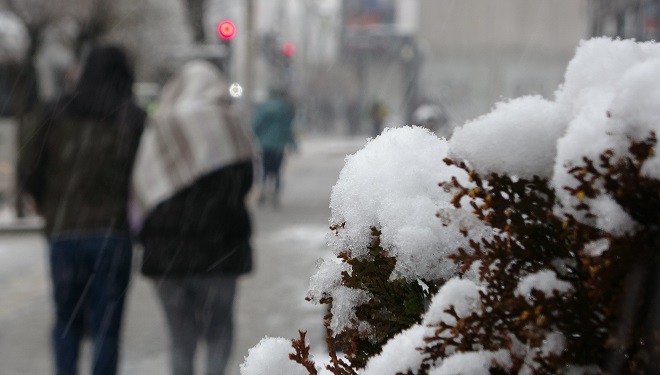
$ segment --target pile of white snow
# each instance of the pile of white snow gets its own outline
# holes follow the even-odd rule
[[[449,142],[439,139],[425,129],[412,127],[391,129],[367,143],[363,149],[349,157],[332,192],[331,205],[331,225],[345,225],[327,237],[334,253],[350,252],[353,257],[366,257],[367,246],[371,240],[371,226],[381,230],[381,245],[398,259],[393,278],[448,280],[435,296],[422,324],[414,326],[396,336],[385,345],[381,354],[372,358],[365,370],[365,374],[384,374],[417,369],[422,360],[421,352],[413,349],[425,345],[424,338],[431,335],[429,325],[441,322],[451,325],[454,318],[443,311],[452,306],[461,317],[481,310],[479,291],[484,287],[474,280],[453,278],[457,270],[447,256],[468,240],[458,232],[465,227],[483,238],[483,231],[467,212],[449,205],[454,193],[439,188],[437,183],[449,181],[453,175],[463,184],[469,184],[463,171],[441,162],[446,156],[465,161],[481,174],[496,173],[525,178],[536,175],[548,179],[555,190],[563,208],[556,210],[559,215],[568,213],[585,222],[615,234],[633,231],[636,224],[614,200],[604,195],[587,202],[594,210],[595,218],[588,218],[573,209],[577,199],[562,187],[575,187],[575,182],[567,172],[587,157],[597,161],[600,154],[607,149],[625,157],[631,139],[642,140],[652,132],[660,134],[660,44],[598,38],[581,43],[567,69],[564,84],[558,88],[553,99],[528,96],[496,104],[492,111],[458,128]],[[325,259],[311,280],[309,296],[316,301],[325,296],[333,297],[333,319],[331,327],[336,332],[349,325],[355,317],[354,307],[370,299],[368,293],[341,286],[341,272],[351,268],[335,259]],[[504,368],[512,365],[506,352],[457,353],[434,364],[431,374],[486,373],[494,361]],[[558,279],[554,271],[546,270],[522,278],[515,293],[527,297],[534,289],[549,295],[573,292],[570,285]],[[541,351],[560,353],[565,341],[560,333],[549,333]],[[643,166],[643,174],[660,178],[660,156],[656,155]],[[259,356],[272,357],[273,363],[279,362],[281,347],[269,354],[261,347]],[[600,243],[594,243],[592,252],[597,255],[607,250]],[[241,372],[245,375],[263,374],[244,365]],[[251,352],[245,364],[253,363],[256,353]],[[522,372],[534,372],[533,366]]]
[[[263,339],[254,347],[249,350],[245,361],[240,367],[241,374],[257,374],[288,375],[305,375],[309,373],[303,366],[289,359],[289,353],[293,352],[291,340],[280,338],[267,338]]]
[[[448,143],[423,127],[405,127],[394,129],[386,129],[383,134],[368,142],[363,149],[346,158],[346,163],[332,192],[330,206],[332,210],[331,225],[345,225],[328,236],[329,244],[334,253],[349,252],[353,258],[368,257],[368,244],[373,240],[372,226],[381,231],[380,245],[398,259],[393,276],[410,280],[420,279],[441,280],[448,279],[456,273],[456,265],[446,257],[458,247],[467,247],[467,239],[459,233],[461,228],[474,226],[478,222],[466,211],[456,209],[449,203],[454,194],[438,187],[439,182],[448,181],[454,176],[465,184],[469,184],[467,173],[457,167],[444,165],[443,159],[447,157]],[[324,260],[311,282],[309,295],[315,302],[326,296],[333,297],[333,317],[331,328],[338,333],[354,318],[354,308],[371,298],[365,291],[346,288],[340,285],[342,271],[349,271],[348,267],[333,260]],[[439,212],[443,213],[445,225],[436,216]]]
[[[581,220],[615,234],[620,234],[633,230],[636,224],[612,198],[603,195],[588,202],[597,217],[590,221],[572,208],[577,202],[563,186],[576,187],[576,181],[568,174],[569,170],[582,162],[583,156],[598,162],[600,153],[609,149],[620,155],[625,154],[630,142],[629,137],[638,140],[646,139],[652,131],[660,135],[660,85],[660,45],[653,42],[639,43],[632,40],[612,40],[608,38],[595,38],[581,43],[567,69],[564,84],[556,91],[554,101],[536,96],[528,96],[496,104],[492,112],[467,123],[456,131],[450,141],[450,153],[452,157],[468,160],[475,169],[482,173],[497,173],[529,178],[534,175],[550,179],[566,211]],[[644,165],[644,174],[655,177],[660,176],[660,156],[656,155]]]

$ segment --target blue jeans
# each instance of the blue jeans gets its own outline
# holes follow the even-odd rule
[[[50,263],[56,314],[56,319],[52,337],[54,346],[56,373],[60,375],[77,374],[77,365],[81,340],[86,333],[90,336],[94,345],[92,364],[92,373],[96,375],[117,374],[119,336],[125,297],[130,276],[132,255],[132,245],[129,237],[96,235],[84,235],[57,237],[50,240]]]
[[[274,151],[276,150],[263,149],[263,170],[262,183],[265,185],[269,177],[272,177],[274,180],[275,188],[274,193],[276,196],[279,194],[281,182],[280,181],[280,171],[281,167],[284,157],[284,150]]]

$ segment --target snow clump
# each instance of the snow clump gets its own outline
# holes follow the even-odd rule
[[[493,111],[474,120],[457,129],[450,141],[452,155],[460,159],[468,159],[474,168],[484,176],[490,173],[513,175],[523,178],[530,178],[534,175],[549,178],[552,174],[555,156],[556,141],[564,133],[565,123],[563,115],[556,104],[539,96],[527,96],[496,104]]]
[[[291,341],[283,338],[271,338],[265,337],[257,345],[248,351],[248,355],[240,366],[240,371],[241,375],[261,375],[265,374],[278,375],[307,375],[308,371],[301,365],[289,359],[289,354],[294,352]]]
[[[378,137],[369,141],[362,150],[346,158],[346,163],[332,192],[330,207],[332,211],[331,224],[338,226],[338,231],[328,236],[328,242],[335,255],[349,251],[354,258],[367,256],[368,246],[372,240],[372,226],[381,230],[381,246],[397,259],[393,277],[401,277],[408,280],[423,279],[439,280],[449,278],[455,274],[457,267],[447,256],[458,247],[467,247],[468,238],[460,234],[460,228],[477,225],[477,221],[466,211],[457,209],[450,203],[453,193],[440,188],[437,183],[450,180],[454,176],[465,184],[469,184],[467,173],[457,167],[444,165],[443,159],[447,156],[448,143],[423,127],[407,127],[387,129]],[[316,274],[312,277],[308,295],[310,299],[317,302],[324,297],[333,297],[333,317],[330,328],[336,333],[347,327],[354,318],[354,308],[368,301],[369,296],[366,292],[341,286],[341,273],[351,269],[346,265],[326,258],[319,266]],[[446,226],[437,216],[441,212]]]
[[[381,232],[381,246],[397,258],[396,273],[409,280],[421,278],[438,280],[450,277],[456,271],[453,262],[446,260],[449,250],[467,243],[454,226],[443,227],[436,215],[440,210],[455,210],[450,203],[453,194],[438,187],[438,182],[449,181],[453,175],[467,184],[467,173],[453,166],[448,166],[443,163],[448,151],[448,143],[425,128],[407,127],[387,129],[381,135],[367,143],[363,149],[346,158],[346,163],[332,191],[330,207],[332,212],[330,221],[332,225],[346,224],[335,236],[329,236],[329,244],[336,254],[350,249],[352,256],[356,258],[366,255],[368,246],[372,239],[371,228],[376,226]]]
[[[490,375],[489,369],[496,363],[498,367],[508,370],[514,366],[509,354],[506,350],[500,350],[495,352],[491,351],[481,351],[458,353],[454,354],[443,360],[440,366],[430,371],[428,375],[463,375],[467,374],[474,375]]]
[[[424,355],[418,348],[422,346],[424,342],[423,340],[427,329],[421,325],[416,325],[397,335],[388,341],[383,348],[381,353],[371,358],[362,375],[377,375],[395,373],[406,373],[410,371],[414,371],[422,365]]]
[[[542,271],[527,275],[520,280],[514,293],[515,295],[522,296],[529,300],[531,297],[532,290],[537,290],[543,292],[546,297],[551,297],[555,291],[562,294],[572,291],[573,289],[572,285],[568,282],[559,280],[555,272],[551,270]]]
[[[481,174],[496,173],[525,178],[536,176],[549,179],[563,208],[557,208],[558,217],[568,213],[580,221],[617,235],[635,231],[635,222],[611,197],[604,195],[585,201],[591,208],[594,218],[574,209],[579,200],[563,187],[577,187],[577,181],[568,173],[572,168],[583,163],[584,156],[597,163],[602,152],[609,149],[616,155],[627,156],[630,139],[643,140],[653,132],[660,135],[660,85],[660,45],[652,42],[638,43],[633,40],[614,40],[607,38],[595,38],[581,43],[567,69],[564,84],[556,91],[554,101],[537,96],[527,96],[496,104],[492,111],[458,128],[450,140],[450,156],[465,160]],[[643,173],[650,177],[660,177],[660,157],[656,154],[643,165]]]
[[[480,292],[483,289],[470,280],[457,278],[453,278],[445,283],[434,297],[423,321],[425,325],[435,324],[442,322],[452,326],[456,325],[456,319],[445,311],[453,307],[457,315],[462,318],[468,316],[472,313],[481,310],[481,299]]]

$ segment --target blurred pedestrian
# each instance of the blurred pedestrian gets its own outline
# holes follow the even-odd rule
[[[45,217],[45,228],[50,246],[50,265],[56,314],[53,338],[56,374],[76,374],[80,344],[84,334],[89,334],[95,347],[92,356],[92,374],[115,374],[117,370],[121,323],[131,268],[132,250],[126,211],[131,171],[146,115],[134,103],[132,98],[133,72],[123,51],[115,46],[95,46],[90,50],[73,93],[65,95],[48,107],[39,128],[22,149],[20,165],[20,178],[25,190],[34,198],[38,211]]]
[[[348,126],[348,134],[352,136],[356,135],[359,133],[361,126],[361,112],[360,103],[359,99],[353,98],[347,102],[346,107],[346,111],[345,115]]]
[[[439,105],[429,104],[425,104],[416,108],[412,115],[414,124],[420,126],[424,127],[437,134],[443,136],[448,137],[451,135],[448,128],[449,119],[443,107]]]
[[[279,205],[281,185],[281,167],[284,161],[286,148],[295,150],[297,146],[293,131],[293,123],[295,115],[294,105],[284,90],[273,88],[269,94],[269,98],[257,107],[252,123],[252,127],[257,137],[262,151],[263,165],[262,186],[259,200],[262,205],[270,196],[274,207]]]
[[[377,100],[372,103],[370,110],[370,117],[372,124],[372,132],[373,130],[372,136],[375,137],[379,135],[382,131],[384,122],[388,114],[387,109],[381,101]]]
[[[232,111],[228,85],[216,67],[206,61],[189,61],[164,87],[159,107],[153,119],[148,125],[139,149],[133,177],[133,200],[131,206],[131,217],[144,248],[142,273],[153,280],[167,320],[171,341],[172,374],[192,374],[197,345],[203,339],[207,345],[206,374],[223,374],[229,357],[233,338],[233,307],[237,277],[252,270],[251,223],[244,200],[253,182],[254,139],[248,128]]]

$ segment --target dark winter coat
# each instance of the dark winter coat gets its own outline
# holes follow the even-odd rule
[[[45,217],[46,233],[50,236],[61,234],[88,232],[128,234],[126,211],[129,189],[129,181],[146,114],[129,100],[123,102],[110,113],[84,113],[72,104],[72,97],[65,97],[46,108],[43,116],[30,131],[29,140],[21,147],[19,166],[19,176],[22,188],[34,198],[39,212]]]
[[[228,274],[236,275],[248,272],[252,269],[252,253],[250,245],[251,227],[250,218],[244,202],[253,180],[253,169],[251,160],[224,167],[198,179],[193,185],[177,193],[173,197],[158,205],[147,217],[140,235],[140,239],[144,247],[142,271],[144,275],[152,277],[180,277],[189,275]]]

